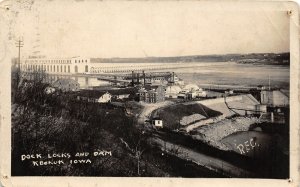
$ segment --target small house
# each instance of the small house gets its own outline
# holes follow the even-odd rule
[[[55,88],[49,86],[47,87],[46,87],[44,91],[45,91],[46,94],[51,94],[55,92]]]
[[[58,80],[54,82],[52,86],[55,88],[64,92],[73,91],[79,91],[80,87],[80,84],[76,81],[72,79],[58,79]]]
[[[263,85],[258,85],[257,88],[257,90],[266,90],[266,87]]]
[[[207,97],[207,92],[202,90],[200,91],[201,90],[197,91],[197,97]]]
[[[196,98],[197,94],[195,91],[188,91],[190,92],[186,93],[186,99],[191,100]]]
[[[227,89],[225,92],[226,95],[230,95],[234,94],[234,91],[231,89]]]
[[[154,118],[153,121],[155,127],[163,128],[161,127],[163,127],[163,123],[162,119],[158,118]]]
[[[196,84],[187,84],[184,88],[183,90],[192,91],[196,91],[200,89]]]
[[[170,98],[177,98],[177,96],[181,90],[181,89],[180,87],[175,85],[170,85],[172,86],[168,86],[165,91],[165,97]]]
[[[124,99],[128,99],[130,96],[130,94],[121,94],[116,96],[118,100],[119,99],[121,100]]]
[[[108,92],[105,93],[99,97],[98,102],[101,103],[106,103],[111,102],[112,95]]]

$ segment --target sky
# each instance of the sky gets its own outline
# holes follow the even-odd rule
[[[277,11],[259,8],[240,8],[223,4],[217,5],[212,9],[208,8],[207,4],[196,1],[185,2],[175,1],[146,1],[142,2],[130,1],[119,2],[97,1],[73,1],[59,0],[45,1],[41,0],[32,3],[14,4],[13,10],[14,18],[10,28],[12,42],[21,36],[24,40],[23,55],[31,55],[33,51],[40,51],[40,54],[50,57],[62,57],[79,56],[105,58],[118,57],[178,56],[195,55],[241,53],[289,52],[289,18],[285,11]]]

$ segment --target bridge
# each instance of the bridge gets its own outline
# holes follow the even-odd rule
[[[111,82],[115,84],[120,83],[126,84],[127,83],[131,83],[132,85],[137,84],[144,84],[150,83],[154,80],[163,80],[167,81],[172,82],[174,83],[175,79],[175,75],[174,72],[149,72],[145,73],[144,71],[140,72],[135,72],[133,70],[131,74],[102,74],[92,75],[91,73],[91,76],[96,76],[98,80],[101,80]]]

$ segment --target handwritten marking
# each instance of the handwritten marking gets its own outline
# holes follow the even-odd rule
[[[111,151],[101,150],[97,150],[99,151],[89,152],[75,152],[77,153],[71,155],[70,153],[59,153],[39,154],[22,154],[21,156],[21,161],[30,160],[33,166],[50,166],[68,164],[91,164],[92,162],[90,158],[93,157],[97,157],[112,156],[112,152]],[[72,157],[75,159],[70,159]]]
[[[23,161],[27,159],[35,159],[42,158],[41,155],[42,154],[29,154],[27,155],[21,155],[21,160]]]
[[[33,166],[41,166],[56,165],[60,165],[64,164],[64,161],[60,160],[56,161],[32,161]]]
[[[91,163],[91,160],[89,159],[85,159],[87,160],[70,160],[70,163],[73,164],[73,163],[76,164],[86,164]]]
[[[112,156],[112,152],[110,151],[96,151],[98,152],[94,152],[93,155],[96,156],[108,156],[106,155],[111,156]]]
[[[255,148],[255,147],[259,147],[259,144],[256,143],[252,137],[248,142],[248,140],[236,146],[236,148],[241,152],[239,153],[243,154],[247,153]]]

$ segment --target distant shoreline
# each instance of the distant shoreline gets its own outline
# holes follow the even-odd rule
[[[290,59],[290,53],[253,53],[251,54],[236,54],[214,55],[203,55],[185,56],[163,57],[156,57],[134,58],[91,58],[91,63],[176,63],[205,62],[235,62],[244,64],[248,64],[279,65],[290,65],[289,57]]]

